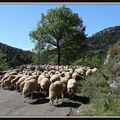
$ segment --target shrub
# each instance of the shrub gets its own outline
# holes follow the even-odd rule
[[[82,83],[81,91],[81,95],[82,94],[89,97],[93,98],[93,97],[101,95],[103,93],[107,93],[108,91],[107,80],[106,79],[100,71],[99,71],[95,73],[90,76],[86,77],[85,81]]]
[[[5,59],[6,55],[1,52],[3,51],[0,50],[0,70],[4,70],[8,68],[8,63],[7,65],[6,58]]]

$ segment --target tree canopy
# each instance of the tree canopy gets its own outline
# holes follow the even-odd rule
[[[48,10],[47,14],[41,14],[41,20],[38,22],[37,27],[37,28],[29,33],[30,37],[35,43],[35,40],[38,44],[42,44],[44,43],[46,49],[48,45],[52,45],[55,49],[56,47],[58,57],[57,59],[57,63],[60,64],[61,53],[61,49],[64,48],[68,47],[70,45],[74,44],[77,40],[82,41],[84,37],[85,26],[83,26],[83,22],[81,18],[78,15],[78,14],[72,12],[72,10],[70,8],[63,6],[62,7]]]

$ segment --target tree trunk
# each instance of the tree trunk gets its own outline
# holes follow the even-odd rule
[[[58,53],[57,64],[60,65],[60,49],[59,45],[57,51]]]

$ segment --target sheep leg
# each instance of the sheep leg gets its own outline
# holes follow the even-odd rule
[[[33,98],[33,91],[31,94],[31,101]]]
[[[53,100],[51,100],[50,99],[49,104],[53,105]]]
[[[18,91],[18,88],[17,85],[15,91]]]
[[[58,98],[56,98],[56,103],[58,103]]]
[[[26,97],[24,97],[24,103],[26,103]]]
[[[61,97],[62,95],[62,100],[64,100],[64,94],[62,92]]]
[[[3,90],[4,88],[4,83],[1,83],[1,86]]]

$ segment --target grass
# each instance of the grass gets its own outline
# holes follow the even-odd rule
[[[78,94],[80,94],[82,96],[90,97],[90,103],[86,106],[82,108],[82,107],[80,108],[79,113],[80,116],[119,116],[120,114],[120,97],[119,86],[117,89],[117,94],[109,94],[110,90],[110,89],[107,84],[107,81],[110,79],[105,69],[101,68],[100,70],[90,76],[86,77],[85,76],[85,80],[81,81],[78,83],[79,87]]]
[[[119,116],[120,114],[120,106],[119,102],[120,104],[120,99],[117,97],[110,96],[106,95],[103,95],[97,99],[94,99],[89,107],[85,107],[82,109],[81,107],[79,114],[79,115],[84,116]],[[94,100],[94,104],[93,102]]]
[[[120,72],[120,41],[119,41],[112,46],[110,46],[107,53],[110,54],[107,64],[103,64],[105,59],[99,56],[101,56],[103,51],[93,51],[93,55],[90,50],[86,55],[85,55],[79,59],[74,62],[74,64],[80,64],[85,65],[96,66],[100,69],[97,72],[87,77],[85,77],[85,80],[81,81],[80,80],[78,84],[79,86],[78,95],[85,96],[90,98],[90,103],[84,106],[85,107],[80,107],[79,114],[81,116],[119,116],[120,114],[120,85],[115,89],[113,89],[108,86],[107,81],[110,80],[114,80],[120,83],[120,78],[119,80]],[[112,89],[113,93],[109,94],[111,90]],[[103,57],[105,55],[104,53]]]

